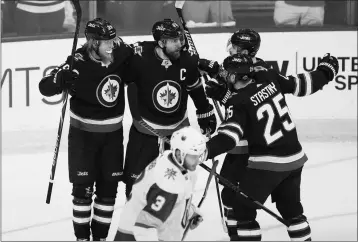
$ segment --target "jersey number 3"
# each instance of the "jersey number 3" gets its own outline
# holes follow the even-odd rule
[[[264,132],[264,137],[266,141],[267,145],[269,145],[279,139],[283,136],[281,129],[275,132],[272,131],[272,126],[275,119],[276,114],[275,116],[274,107],[277,111],[280,117],[282,117],[286,114],[288,115],[290,120],[286,120],[280,121],[283,125],[283,127],[286,131],[290,131],[295,128],[295,124],[293,123],[287,106],[283,106],[282,108],[279,102],[283,99],[283,95],[280,93],[273,98],[274,108],[273,105],[268,103],[267,103],[261,106],[257,111],[257,117],[259,121],[264,118],[264,114],[266,111],[267,115],[267,120]]]
[[[161,209],[165,203],[166,201],[166,199],[162,196],[158,195],[156,198],[155,202],[153,204],[152,202],[151,209],[154,209],[152,210],[157,211],[161,210]]]

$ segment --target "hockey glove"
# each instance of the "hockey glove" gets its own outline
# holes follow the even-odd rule
[[[327,53],[322,59],[319,63],[317,69],[323,71],[326,75],[328,80],[331,81],[332,81],[337,74],[339,70],[339,65],[338,61],[336,57],[330,55],[330,53]]]
[[[209,107],[203,112],[197,110],[196,112],[198,121],[202,134],[206,135],[210,133],[211,134],[213,134],[215,132],[217,123],[215,114],[213,106],[210,104],[209,103]]]
[[[69,90],[69,91],[72,96],[75,92],[75,83],[78,78],[79,78],[79,74],[77,70],[72,70],[72,73],[70,70],[66,69],[61,69],[55,74],[54,81],[59,88],[63,91],[64,90]]]
[[[211,98],[220,102],[224,105],[231,96],[231,92],[227,86],[227,83],[226,83],[222,81],[217,81],[220,80],[220,77],[218,77],[218,80],[213,78],[212,78],[206,82],[205,92],[206,92],[207,97]]]
[[[219,65],[217,61],[212,61],[205,59],[199,59],[198,63],[198,67],[200,71],[206,72],[210,77],[216,77],[217,73],[218,74],[220,66]]]
[[[199,209],[199,208],[192,204],[191,203],[189,214],[190,212],[190,221],[189,228],[192,230],[198,227],[201,222],[203,222],[203,217]]]

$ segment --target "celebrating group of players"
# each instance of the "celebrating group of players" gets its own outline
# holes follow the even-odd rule
[[[70,125],[68,137],[68,156],[69,178],[72,184],[74,232],[77,240],[105,241],[111,224],[119,181],[125,182],[127,201],[122,211],[115,240],[181,240],[184,230],[188,226],[192,229],[196,228],[203,219],[199,209],[191,202],[196,180],[195,170],[199,163],[227,152],[220,174],[236,185],[247,194],[263,204],[270,194],[281,215],[289,224],[287,230],[291,240],[311,240],[311,232],[300,201],[300,185],[302,168],[307,158],[298,140],[295,125],[290,115],[285,99],[285,94],[292,94],[300,97],[312,94],[321,89],[336,76],[339,68],[336,58],[328,54],[323,57],[315,71],[286,77],[269,68],[264,61],[256,57],[261,41],[259,34],[252,29],[242,29],[234,33],[230,39],[227,47],[230,54],[220,66],[216,61],[201,59],[190,51],[181,27],[171,19],[156,22],[152,29],[154,40],[127,45],[116,34],[115,28],[107,21],[98,18],[88,22],[85,29],[86,43],[75,52],[73,70],[69,71],[70,55],[65,62],[40,81],[39,89],[44,96],[53,96],[68,90],[70,94]],[[245,198],[224,186],[222,197],[230,240],[261,240],[260,226],[256,219],[257,207]],[[125,85],[128,85],[127,96],[133,119],[129,134],[124,165],[123,129],[122,125],[125,103]],[[193,99],[201,132],[190,126],[187,109],[188,95]],[[215,111],[208,98],[225,106],[225,119],[217,126]],[[163,136],[170,139],[170,145],[164,142]],[[204,85],[202,76],[203,72],[207,79]],[[162,138],[155,135],[150,129],[155,130]],[[206,138],[217,131],[211,139]]]

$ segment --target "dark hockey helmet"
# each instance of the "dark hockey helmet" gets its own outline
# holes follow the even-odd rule
[[[181,28],[174,20],[170,19],[166,19],[157,22],[153,25],[152,30],[152,34],[155,40],[158,41],[162,39],[166,39],[183,38],[183,33]]]
[[[242,49],[244,49],[248,50],[248,54],[253,57],[256,55],[260,47],[261,41],[260,35],[255,31],[251,29],[241,29],[237,31],[232,35],[230,40],[232,45],[238,46]]]
[[[226,57],[223,63],[223,67],[226,72],[226,77],[225,75],[226,80],[232,83],[244,80],[244,81],[248,80],[248,79],[254,71],[254,65],[252,59],[249,55],[241,54],[238,54],[240,53],[234,55]]]
[[[116,30],[109,22],[105,20],[100,18],[97,18],[87,22],[85,29],[85,34],[87,41],[88,39],[103,40],[110,40],[116,37]]]

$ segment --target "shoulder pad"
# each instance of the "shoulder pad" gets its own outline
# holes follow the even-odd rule
[[[245,96],[246,91],[244,87],[243,89],[238,90],[232,93],[232,95],[228,100],[225,105],[226,107],[232,105],[237,105],[244,102],[243,101],[243,100]]]
[[[185,59],[185,63],[186,62],[190,65],[194,63],[195,63],[195,66],[197,66],[197,64],[199,61],[199,56],[195,54],[192,53],[192,52],[185,50],[184,51],[183,49],[181,58]]]
[[[159,157],[158,158],[155,163],[155,176],[156,182],[160,188],[168,192],[177,194],[182,193],[183,193],[184,186],[183,188],[184,177],[182,175],[180,170],[167,158],[170,151],[166,152],[164,152],[163,156]]]

